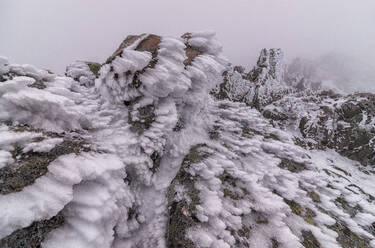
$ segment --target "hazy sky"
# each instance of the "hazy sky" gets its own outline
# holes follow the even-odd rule
[[[43,68],[48,68],[58,72],[63,72],[66,65],[75,60],[86,60],[102,62],[116,49],[127,34],[152,33],[175,36],[180,35],[188,31],[215,30],[224,48],[224,54],[235,64],[242,64],[248,67],[254,63],[262,47],[282,47],[288,58],[299,56],[315,57],[327,52],[345,52],[349,54],[367,58],[370,63],[374,63],[375,53],[375,0],[214,0],[192,0],[188,1],[172,0],[107,0],[103,1],[91,0],[0,0],[0,54],[9,58],[16,63],[30,63]]]

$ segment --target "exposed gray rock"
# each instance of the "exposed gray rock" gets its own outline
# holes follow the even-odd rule
[[[50,219],[36,222],[33,223],[28,227],[20,229],[14,232],[8,236],[0,240],[0,248],[40,248],[43,241],[46,237],[48,233],[64,224],[64,218],[61,212],[55,216]]]
[[[37,152],[31,151],[25,152],[16,144],[12,144],[15,149],[11,151],[14,163],[0,169],[0,194],[7,194],[20,191],[25,187],[34,183],[36,179],[47,173],[49,164],[60,156],[73,153],[78,154],[81,152],[87,152],[91,150],[89,144],[81,138],[67,135],[58,134],[50,132],[44,132],[25,126],[10,126],[10,129],[18,133],[29,132],[40,133],[43,137],[38,137],[32,140],[32,142],[40,142],[47,138],[62,138],[63,142],[55,146],[54,148],[47,152]]]

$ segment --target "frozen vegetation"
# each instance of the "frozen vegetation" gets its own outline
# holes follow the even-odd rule
[[[55,248],[150,248],[223,248],[238,247],[267,248],[294,248],[375,247],[375,95],[368,93],[346,94],[326,86],[313,70],[319,70],[319,65],[300,60],[287,65],[283,61],[283,52],[279,49],[263,49],[255,67],[247,73],[241,66],[234,66],[221,56],[221,47],[212,32],[185,33],[177,38],[145,34],[128,36],[103,64],[81,61],[69,64],[64,77],[29,65],[13,64],[0,56],[0,248],[34,247]]]

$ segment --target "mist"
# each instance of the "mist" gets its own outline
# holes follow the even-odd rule
[[[287,61],[300,56],[317,62],[328,54],[336,54],[341,58],[348,58],[353,75],[362,74],[363,66],[368,67],[365,72],[375,71],[375,1],[369,0],[356,1],[346,0],[283,0],[247,0],[225,1],[218,0],[190,1],[163,0],[155,1],[130,1],[110,0],[106,1],[76,0],[53,1],[47,0],[0,0],[0,54],[7,57],[14,63],[28,63],[43,68],[47,68],[58,73],[63,73],[67,65],[76,60],[84,60],[102,62],[113,52],[128,34],[153,33],[162,35],[177,36],[189,31],[214,30],[223,47],[223,53],[233,64],[244,65],[248,70],[255,63],[261,48],[283,48]],[[357,84],[364,88],[373,88],[375,78],[368,74],[367,79]],[[355,61],[362,61],[358,65]]]

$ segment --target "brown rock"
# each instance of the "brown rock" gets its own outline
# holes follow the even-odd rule
[[[191,33],[186,33],[182,35],[181,38],[185,39],[185,42],[186,46],[185,51],[187,58],[184,62],[185,67],[186,66],[191,65],[192,61],[199,55],[202,55],[203,53],[204,52],[199,49],[190,45],[189,43],[189,39],[193,36],[192,35]]]
[[[203,52],[199,51],[200,50],[194,48],[190,46],[187,46],[185,50],[187,58],[184,62],[185,67],[186,66],[191,65],[192,61],[199,55],[203,54]]]
[[[153,34],[151,34],[149,35],[139,43],[135,50],[140,51],[147,51],[153,53],[154,53],[158,50],[160,42],[161,42],[161,37]]]
[[[135,41],[139,39],[146,34],[142,34],[140,35],[131,35],[127,36],[125,40],[121,43],[118,49],[109,57],[105,63],[107,64],[112,62],[114,59],[116,57],[121,55],[123,51],[123,49],[133,44],[134,44]]]

